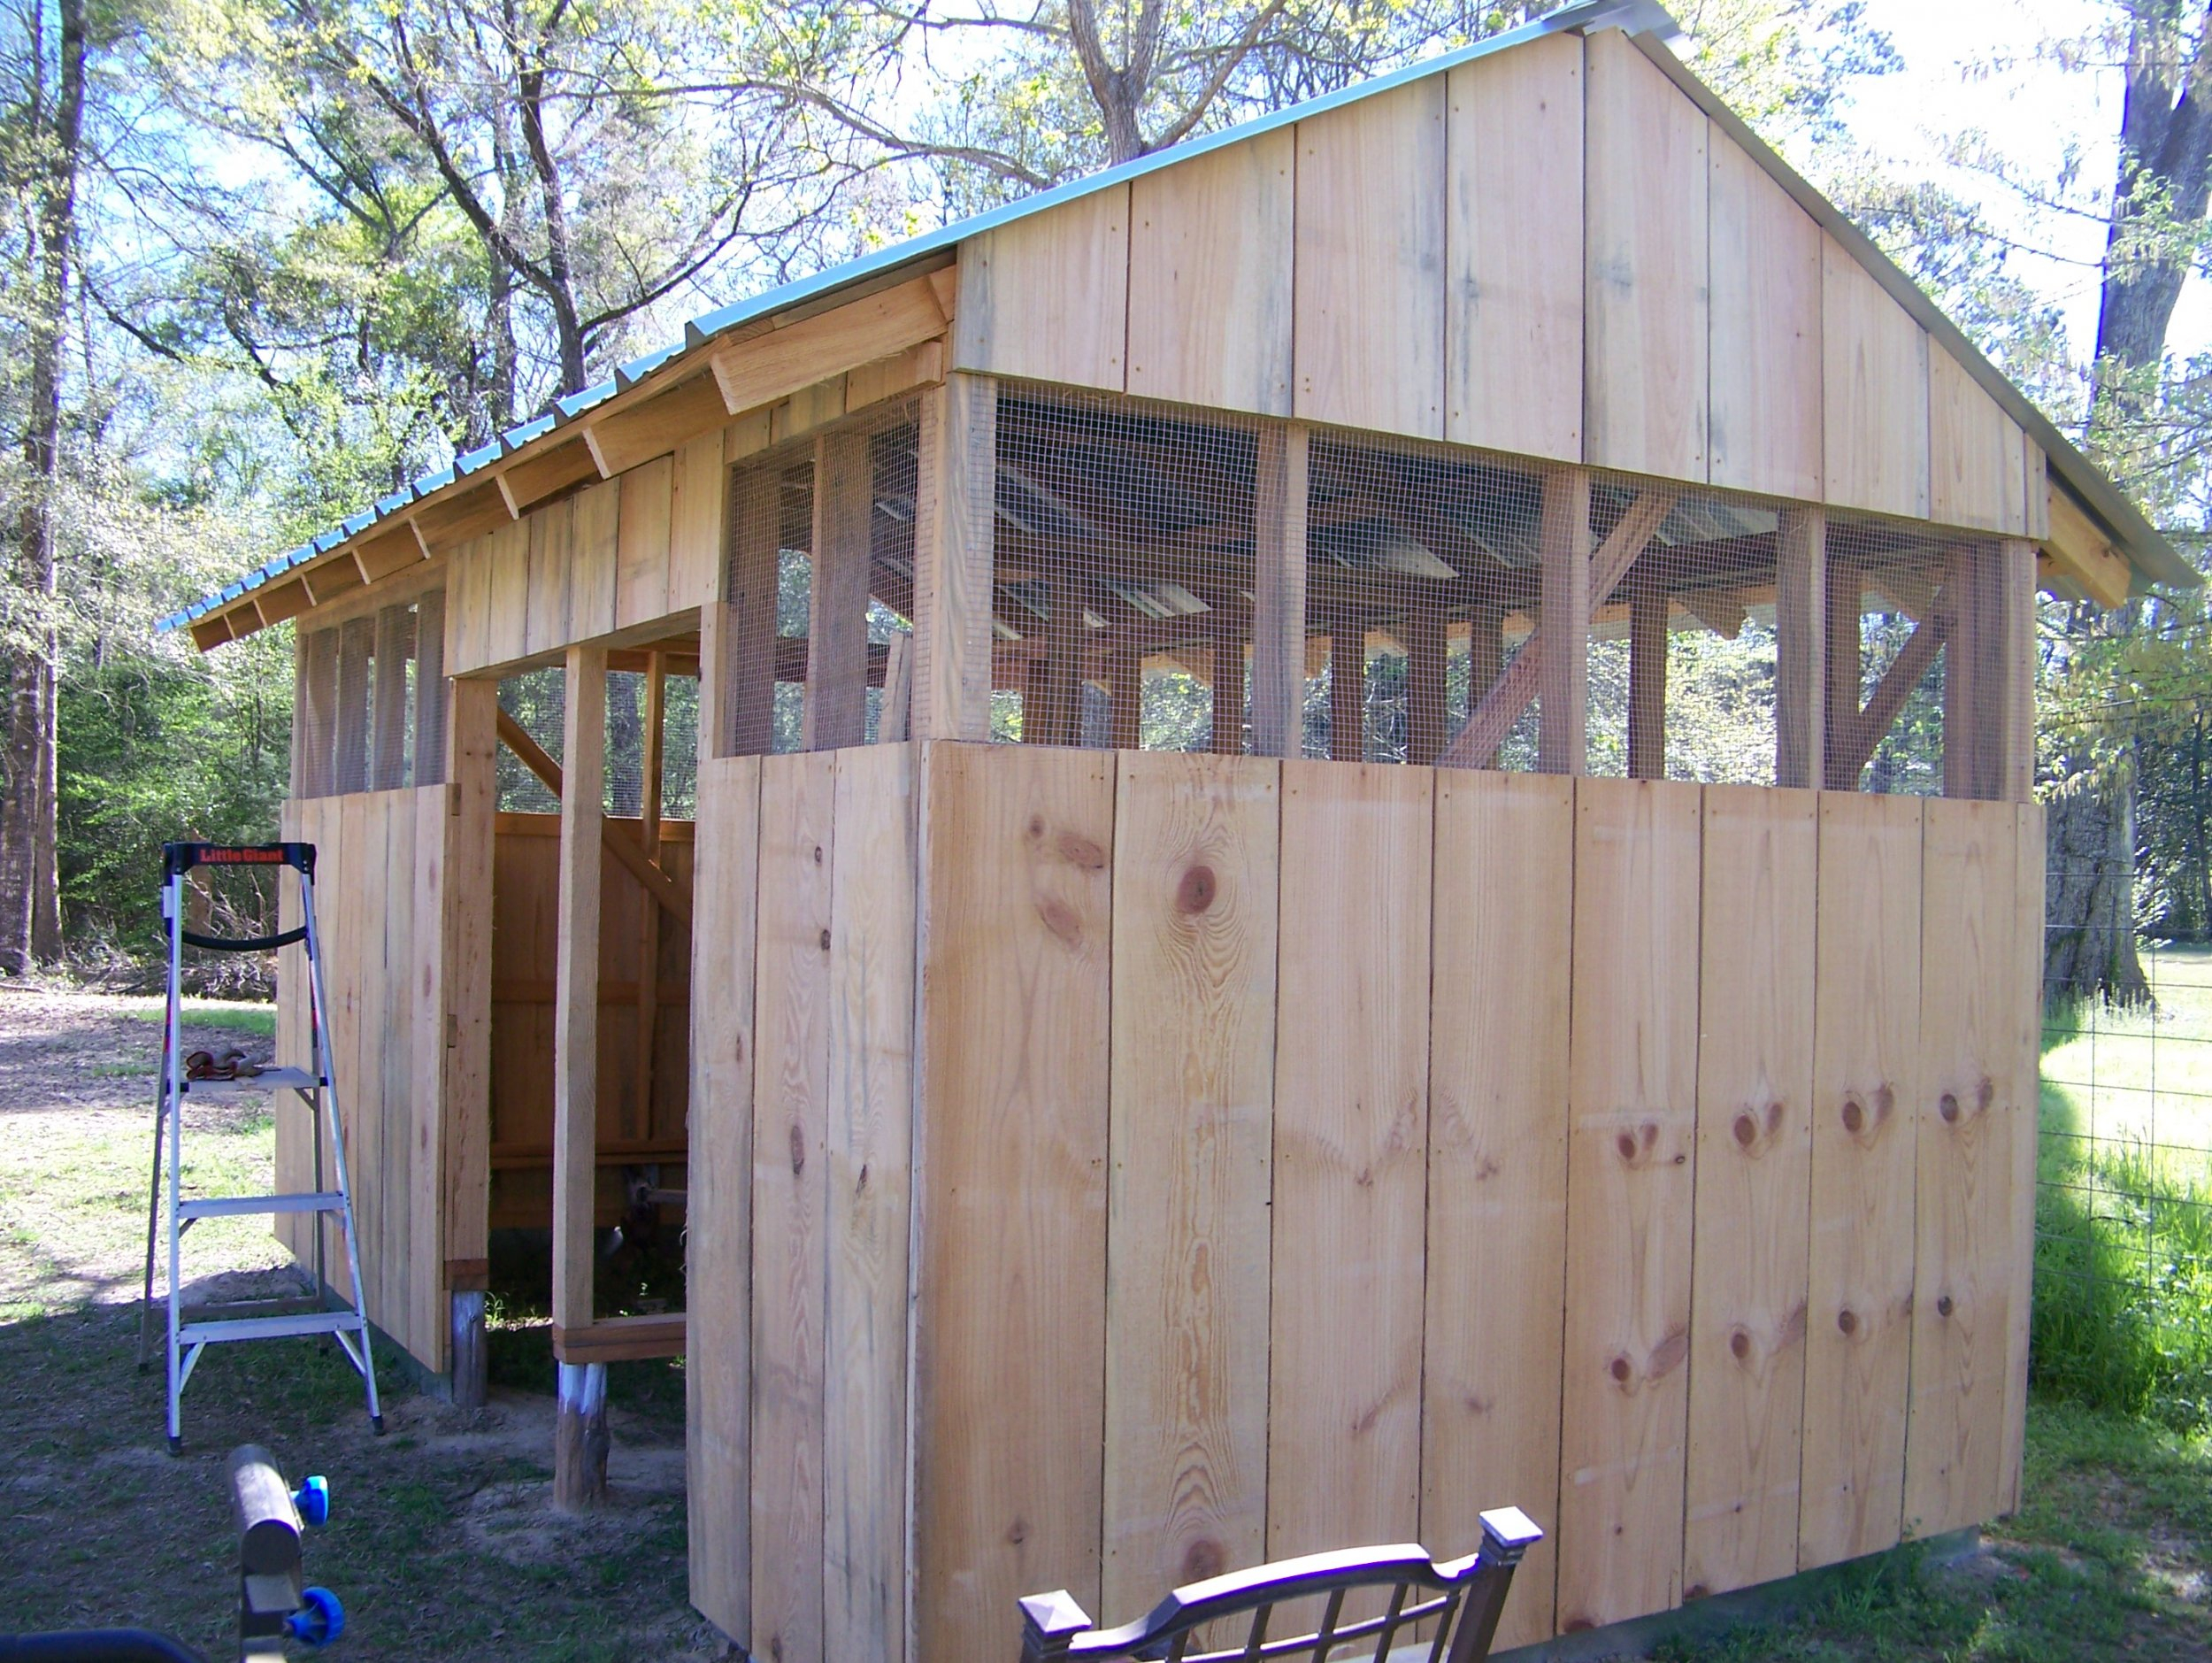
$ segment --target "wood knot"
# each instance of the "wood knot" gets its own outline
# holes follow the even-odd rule
[[[1011,1522],[1006,1534],[1006,1539],[1010,1544],[1018,1546],[1026,1541],[1030,1528],[1025,1520],[1018,1514]]]
[[[1097,842],[1070,831],[1062,835],[1058,841],[1058,850],[1063,858],[1079,867],[1089,870],[1102,870],[1108,863],[1105,851]]]
[[[795,1177],[803,1172],[806,1156],[804,1129],[800,1124],[794,1122],[788,1128],[788,1142],[790,1167]]]
[[[1749,1113],[1740,1113],[1733,1121],[1732,1130],[1735,1140],[1740,1147],[1748,1150],[1755,1141],[1758,1134],[1758,1127]]]
[[[812,858],[813,863],[819,866],[825,863],[825,852],[822,845],[817,844],[812,848]]]
[[[1617,1149],[1624,1161],[1633,1164],[1648,1156],[1655,1145],[1658,1129],[1655,1122],[1646,1122],[1633,1131],[1624,1131],[1617,1136]]]
[[[1609,1373],[1617,1382],[1625,1383],[1631,1379],[1633,1370],[1629,1359],[1624,1356],[1616,1356],[1609,1367]]]
[[[864,1162],[858,1173],[856,1184],[856,1194],[864,1193],[869,1179],[869,1167]]]
[[[1856,1332],[1857,1320],[1855,1313],[1847,1307],[1839,1312],[1837,1319],[1837,1326],[1839,1331],[1847,1337]]]
[[[1894,1109],[1894,1092],[1891,1086],[1886,1083],[1878,1087],[1874,1094],[1875,1109],[1878,1121],[1886,1121]]]
[[[1841,1110],[1842,1124],[1848,1134],[1856,1136],[1863,1130],[1866,1117],[1863,1105],[1855,1097],[1846,1098]]]
[[[1222,1544],[1210,1539],[1202,1538],[1191,1543],[1186,1551],[1182,1563],[1180,1580],[1186,1582],[1208,1579],[1221,1574],[1226,1566],[1226,1553]]]
[[[1045,897],[1039,901],[1038,909],[1041,920],[1053,935],[1071,946],[1080,945],[1083,935],[1082,921],[1076,911],[1065,902],[1056,897]]]
[[[1986,1111],[1992,1107],[1994,1097],[1993,1082],[1985,1076],[1978,1082],[1976,1093],[1977,1106],[1978,1110]]]
[[[1941,1095],[1939,1104],[1939,1115],[1947,1124],[1955,1124],[1959,1119],[1960,1106],[1957,1097],[1954,1093],[1947,1092]]]
[[[1209,866],[1202,864],[1194,866],[1184,874],[1177,889],[1176,903],[1179,911],[1187,914],[1202,913],[1210,906],[1217,895],[1217,882],[1216,873]]]
[[[830,949],[832,940],[830,928],[825,928],[819,933],[819,944],[821,949],[826,951]]]
[[[1033,840],[1041,840],[1047,830],[1046,822],[1041,815],[1033,815],[1027,825],[1027,835]]]
[[[1729,1348],[1732,1356],[1740,1361],[1747,1359],[1749,1356],[1752,1349],[1750,1338],[1747,1332],[1740,1328],[1730,1333]]]
[[[1939,1315],[1946,1318],[1952,1314],[1955,1307],[1952,1297],[1947,1294],[1939,1297],[1937,1303],[1937,1308]]]

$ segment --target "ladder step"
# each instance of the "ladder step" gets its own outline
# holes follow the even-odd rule
[[[354,1311],[337,1311],[182,1323],[178,1331],[180,1344],[192,1345],[228,1341],[360,1331],[364,1325],[361,1316]]]
[[[180,1220],[206,1217],[329,1212],[342,1211],[346,1202],[342,1193],[332,1191],[262,1196],[207,1197],[180,1202],[178,1216]]]
[[[230,1079],[187,1080],[183,1082],[185,1095],[227,1098],[247,1093],[262,1093],[288,1088],[302,1090],[313,1090],[320,1084],[317,1076],[309,1071],[295,1067],[269,1067],[253,1075]]]

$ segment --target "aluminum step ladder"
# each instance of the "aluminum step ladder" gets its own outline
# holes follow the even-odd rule
[[[384,1432],[367,1322],[360,1307],[360,1259],[332,1057],[314,892],[315,845],[290,842],[248,847],[174,842],[165,845],[160,911],[167,937],[164,1056],[157,1097],[139,1354],[142,1372],[150,1361],[156,1308],[155,1279],[163,1221],[166,1220],[166,1435],[172,1454],[181,1451],[180,1397],[204,1348],[216,1343],[308,1336],[334,1338],[364,1381],[367,1413],[376,1434]],[[273,950],[303,942],[308,978],[311,1068],[273,1067],[237,1079],[188,1079],[181,1047],[180,977],[183,949],[233,953]],[[309,1191],[261,1196],[188,1197],[183,1194],[182,1107],[189,1099],[226,1101],[248,1093],[291,1093],[310,1114],[315,1186]],[[306,1213],[314,1219],[312,1305],[279,1301],[185,1310],[181,1243],[199,1218]],[[299,884],[302,924],[272,936],[245,939],[211,937],[185,928],[185,887],[192,870],[204,865],[290,867]],[[336,1215],[344,1245],[350,1307],[334,1302],[326,1274],[324,1215]],[[325,1129],[332,1164],[331,1187],[324,1187]]]

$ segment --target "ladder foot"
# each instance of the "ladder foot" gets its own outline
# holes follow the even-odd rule
[[[385,1435],[385,1427],[384,1417],[380,1413],[371,1417],[373,1430],[374,1435],[380,1437]]]
[[[172,1436],[167,1438],[168,1452],[173,1457],[181,1455],[183,1444],[180,1436]]]

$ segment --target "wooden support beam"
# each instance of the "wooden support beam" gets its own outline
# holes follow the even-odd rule
[[[1918,624],[1850,727],[1848,737],[1837,754],[1832,755],[1831,789],[1854,789],[1873,751],[1894,723],[1906,701],[1928,673],[1945,644],[1948,619],[1940,609]]]
[[[597,458],[586,439],[579,437],[549,448],[511,464],[498,474],[495,481],[512,517],[518,520],[534,507],[584,481],[600,477]]]
[[[427,558],[427,549],[411,522],[403,522],[380,531],[372,530],[351,546],[351,557],[363,584],[373,584],[418,564]]]
[[[580,1364],[652,1359],[686,1355],[686,1322],[682,1314],[622,1316],[599,1320],[587,1328],[571,1330],[554,1326],[553,1343],[556,1357],[565,1364]]]
[[[879,705],[877,739],[879,743],[903,743],[910,735],[913,672],[913,640],[910,632],[895,630],[887,645],[881,702]]]
[[[1944,796],[1953,797],[1984,799],[1993,796],[1993,709],[1987,663],[1993,596],[1983,546],[1964,543],[1948,550],[1942,597],[1947,628],[1942,696]]]
[[[600,478],[610,479],[661,456],[670,454],[691,439],[726,425],[730,418],[715,376],[703,373],[657,396],[585,424],[583,438]]]
[[[1547,650],[1541,617],[1509,666],[1497,677],[1440,759],[1444,765],[1463,767],[1485,766],[1484,759],[1493,758],[1532,699],[1536,698]],[[1653,488],[1640,494],[1590,558],[1589,611],[1605,603],[1624,578],[1672,506],[1672,493]],[[1571,518],[1571,504],[1563,499],[1558,505],[1563,536]],[[1546,512],[1551,512],[1553,492],[1547,489]],[[1563,486],[1557,494],[1563,499],[1570,494]],[[1586,666],[1586,648],[1579,662]]]
[[[1590,477],[1583,469],[1555,469],[1545,474],[1540,512],[1540,615],[1543,643],[1537,670],[1539,716],[1538,768],[1542,772],[1578,775],[1586,772],[1587,648],[1589,618],[1594,604],[1590,554]]]
[[[772,462],[741,472],[733,490],[732,555],[721,665],[727,755],[765,754],[772,749],[777,610],[781,513],[781,469]]]
[[[219,612],[208,615],[190,624],[189,632],[196,649],[204,653],[236,637],[233,628],[230,612]]]
[[[990,724],[996,430],[996,382],[990,378],[956,373],[921,396],[915,527],[915,692],[910,730],[916,738],[988,739]]]
[[[1824,778],[1826,654],[1830,627],[1826,601],[1825,518],[1819,509],[1787,508],[1779,514],[1777,539],[1776,626],[1777,633],[1776,784],[1784,787],[1819,787]]]
[[[604,648],[580,645],[568,648],[566,658],[554,1028],[552,1319],[564,1328],[587,1328],[593,1320],[598,1003],[603,851],[606,679]],[[567,1451],[566,1440],[557,1438],[557,1455]],[[557,1466],[557,1497],[562,1490],[562,1474]]]
[[[1330,639],[1330,756],[1337,761],[1360,761],[1365,758],[1365,627],[1358,620],[1340,616],[1332,622]]]
[[[294,781],[294,796],[314,798],[332,794],[334,788],[334,737],[337,725],[340,631],[334,627],[310,632],[304,638],[303,675],[305,697],[299,718],[305,730],[300,749],[301,764]]]
[[[412,630],[412,618],[405,607],[395,605],[380,608],[375,617],[373,700],[369,787],[374,789],[397,789],[404,783],[409,694],[406,669]]]
[[[507,501],[495,480],[485,480],[482,483],[427,504],[410,517],[425,551],[434,554],[484,535],[513,520]]]
[[[339,628],[339,650],[334,734],[333,791],[342,794],[362,791],[367,786],[368,699],[369,667],[373,654],[375,626],[373,617],[364,616],[346,620]]]
[[[1845,791],[1855,789],[1856,769],[1848,759],[1856,738],[1863,679],[1863,651],[1862,635],[1862,574],[1854,564],[1831,557],[1824,590],[1825,641],[1824,649],[1823,756],[1819,781],[1824,789]]]
[[[1423,766],[1432,765],[1442,751],[1447,736],[1447,633],[1445,614],[1434,593],[1433,584],[1416,586],[1408,596],[1405,621],[1408,690],[1408,762]]]
[[[2035,766],[2035,688],[2038,663],[2036,549],[2032,543],[2015,539],[2001,545],[1998,601],[2005,632],[2001,652],[2003,679],[1996,787],[2000,797],[2022,804],[2032,800]]]
[[[349,550],[303,570],[301,579],[307,585],[311,603],[319,606],[363,586],[360,566]]]
[[[893,355],[943,333],[948,320],[931,281],[925,275],[833,310],[717,349],[710,361],[728,414],[736,415],[767,405],[855,366]]]
[[[1665,593],[1640,584],[1631,594],[1630,685],[1627,720],[1628,768],[1631,778],[1647,780],[1665,778],[1665,751],[1669,601]]]
[[[1214,755],[1241,755],[1244,746],[1246,663],[1240,620],[1235,610],[1224,604],[1207,615],[1212,622],[1209,749]]]
[[[1309,429],[1297,424],[1270,424],[1259,429],[1254,534],[1255,565],[1251,706],[1253,754],[1288,758],[1302,754],[1306,671],[1306,612],[1309,466]]]
[[[636,1015],[636,1086],[623,1128],[626,1137],[648,1136],[651,1128],[658,1016],[662,907],[657,905],[641,908]],[[662,654],[651,653],[645,678],[640,828],[640,848],[656,870],[665,871],[660,863],[666,674]]]
[[[611,1442],[606,1415],[604,1362],[571,1363],[557,1363],[557,1414],[555,1448],[554,1504],[561,1511],[581,1512],[601,1505],[606,1496],[606,1465]]]
[[[2110,609],[2125,602],[2132,584],[2132,571],[2127,560],[2067,491],[2055,484],[2048,489],[2048,534],[2040,545],[2070,584],[2100,605]]]
[[[453,1289],[449,1293],[451,1356],[449,1375],[452,1405],[461,1410],[481,1409],[488,1400],[488,1359],[486,1329],[486,1292],[485,1289]]]
[[[1072,575],[1063,574],[1050,581],[1049,613],[1046,625],[1046,652],[1041,661],[1044,681],[1047,742],[1068,747],[1080,743],[1080,691],[1085,631],[1082,585]]]
[[[860,744],[865,736],[869,594],[875,501],[872,436],[848,429],[826,433],[815,442],[808,657],[803,720],[803,748],[812,751]]]
[[[1116,750],[1136,750],[1141,748],[1142,659],[1136,644],[1125,639],[1115,642],[1110,650],[1109,668],[1110,706],[1110,720],[1111,744]]]
[[[444,673],[445,590],[441,589],[426,591],[416,603],[415,743],[413,783],[418,786],[442,783],[446,778],[446,756],[449,687]]]
[[[299,615],[314,603],[303,578],[296,576],[282,581],[267,584],[251,594],[252,609],[264,627],[268,627]]]
[[[649,897],[688,928],[693,918],[690,896],[615,824],[603,817],[600,823],[603,847],[641,884]],[[497,712],[497,735],[555,797],[565,803],[563,766],[553,760],[509,713],[503,710]]]

